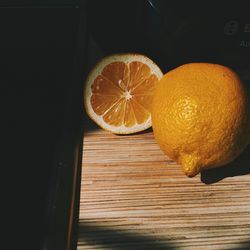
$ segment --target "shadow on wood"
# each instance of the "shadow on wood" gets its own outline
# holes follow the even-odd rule
[[[117,136],[122,136],[120,137],[124,136],[125,137],[129,135],[140,135],[150,133],[154,130],[151,129],[153,128],[151,127],[147,129],[142,131],[131,134],[117,134]]]
[[[78,247],[85,246],[87,250],[91,246],[96,246],[96,249],[100,249],[104,248],[107,249],[126,250],[159,249],[170,250],[177,249],[172,244],[166,243],[166,239],[161,239],[153,237],[154,236],[143,235],[133,231],[123,230],[109,227],[96,225],[95,223],[85,222],[79,221]]]
[[[243,243],[239,244],[239,246],[235,248],[231,249],[234,250],[238,249],[245,250],[249,250],[250,248],[250,239],[249,241],[241,242]]]
[[[250,145],[248,145],[248,146],[240,156],[232,162],[224,166],[217,168],[202,171],[201,176],[201,181],[206,184],[210,184],[215,183],[227,177],[231,177],[236,176],[250,174]]]

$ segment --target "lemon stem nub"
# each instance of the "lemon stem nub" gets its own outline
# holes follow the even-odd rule
[[[180,160],[184,173],[189,177],[193,177],[197,175],[200,171],[201,167],[199,163],[199,161],[197,157],[189,154],[184,154],[181,158],[181,160]]]

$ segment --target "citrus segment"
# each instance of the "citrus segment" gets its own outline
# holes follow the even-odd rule
[[[120,55],[114,55],[105,58],[98,63],[88,76],[85,87],[84,100],[86,110],[90,117],[99,125],[103,128],[115,133],[120,133],[125,134],[132,133],[144,130],[151,126],[151,111],[152,97],[155,86],[160,78],[162,77],[162,72],[150,59],[142,55],[134,54],[124,54]]]
[[[91,104],[93,108],[93,109],[97,115],[102,115],[111,107],[120,100],[119,96],[112,95],[108,96],[95,94],[91,98]]]
[[[124,122],[125,127],[130,127],[134,126],[137,122],[134,112],[133,106],[132,105],[131,100],[128,100],[126,103],[126,107],[125,111]]]
[[[136,95],[152,95],[155,87],[155,85],[158,81],[158,79],[155,74],[151,74],[148,78],[143,81],[138,85],[132,88],[131,93],[131,94]]]
[[[140,124],[144,123],[143,122],[151,117],[151,115],[150,111],[146,109],[141,105],[133,99],[131,102],[133,108],[137,123]]]
[[[125,88],[121,86],[121,82],[124,82],[125,85],[128,84],[128,77],[129,73],[128,70],[128,66],[123,62],[114,62],[104,67],[101,74],[103,76],[110,80],[112,83],[121,89],[123,89]]]
[[[123,123],[124,115],[125,111],[125,107],[126,103],[124,99],[120,99],[119,101],[109,108],[105,114],[104,114],[103,118],[105,122],[111,125],[118,126],[122,125]]]
[[[150,77],[151,73],[151,72],[150,68],[146,65],[140,62],[134,61],[136,62],[133,62],[129,63],[129,69],[130,79],[128,87],[130,91],[134,89],[140,84]]]

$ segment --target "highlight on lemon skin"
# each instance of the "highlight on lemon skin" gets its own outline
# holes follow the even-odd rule
[[[249,98],[239,77],[234,71],[227,67],[221,65],[206,63],[190,63],[179,67],[165,74],[156,86],[152,106],[152,125],[155,138],[163,152],[181,165],[184,172],[187,176],[192,177],[196,175],[202,170],[221,166],[227,164],[236,158],[246,147],[250,140],[250,135]]]
[[[103,58],[93,69],[89,74],[85,83],[84,96],[84,104],[87,113],[92,120],[102,128],[116,134],[129,134],[139,132],[151,127],[151,110],[154,88],[163,74],[157,65],[150,59],[143,55],[137,54],[118,54]]]

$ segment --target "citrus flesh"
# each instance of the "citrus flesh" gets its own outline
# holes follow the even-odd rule
[[[151,112],[152,100],[155,86],[163,74],[157,65],[151,60],[144,55],[134,54],[122,54],[118,55],[111,55],[101,60],[93,69],[90,73],[85,83],[84,100],[85,108],[89,116],[101,127],[113,133],[122,134],[128,134],[142,131],[150,127],[151,127]]]

